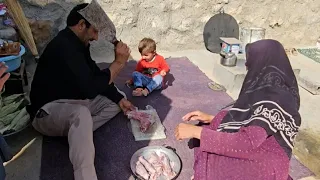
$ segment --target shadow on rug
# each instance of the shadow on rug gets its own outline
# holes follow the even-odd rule
[[[174,139],[174,129],[181,121],[181,117],[187,113],[194,110],[201,110],[213,114],[217,113],[220,108],[233,100],[225,92],[215,92],[208,88],[207,84],[212,81],[193,64],[186,58],[184,57],[180,58],[170,58],[167,61],[171,69],[170,73],[165,79],[167,87],[160,91],[154,92],[147,97],[131,97],[131,90],[124,84],[126,80],[130,79],[132,73],[135,68],[136,62],[134,61],[129,62],[125,69],[121,73],[116,81],[117,87],[128,95],[128,99],[140,108],[145,108],[146,105],[151,105],[156,109],[166,129],[167,139],[163,140],[147,141],[134,141],[134,137],[128,128],[129,121],[124,115],[120,113],[112,120],[94,132],[94,142],[96,150],[95,164],[98,177],[99,180],[125,180],[129,179],[131,175],[130,165],[130,159],[134,152],[143,147],[150,145],[168,145],[175,148],[182,160],[183,168],[178,180],[184,180],[189,179],[193,174],[193,150],[189,149],[187,144],[187,140],[179,142]],[[68,144],[66,138],[54,138],[44,137],[42,149],[42,157],[41,180],[73,180],[73,170],[68,155]]]

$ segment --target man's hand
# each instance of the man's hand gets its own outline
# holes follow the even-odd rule
[[[125,84],[132,85],[133,83],[131,79],[129,81],[128,79],[125,83]]]
[[[110,79],[109,84],[111,84],[120,72],[124,67],[129,58],[129,56],[131,52],[128,46],[124,43],[120,41],[116,44],[115,53],[115,60],[111,64],[109,67],[110,73],[111,71],[111,75]]]
[[[121,41],[119,41],[116,46],[115,51],[115,61],[120,62],[118,63],[124,64],[128,61],[131,51],[129,47],[126,45],[128,44],[126,44]]]
[[[166,76],[166,71],[162,70],[160,73],[161,76]]]
[[[10,75],[11,74],[7,73],[5,75],[5,73],[8,68],[4,63],[0,63],[0,90],[1,92],[3,88],[5,83],[8,79]]]
[[[129,101],[126,99],[124,98],[120,100],[119,105],[121,109],[125,114],[129,111],[131,111],[135,110],[135,108],[133,104]]]

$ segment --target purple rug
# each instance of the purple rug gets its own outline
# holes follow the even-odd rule
[[[190,111],[199,110],[214,114],[218,112],[218,109],[232,101],[232,100],[226,93],[213,91],[208,88],[207,83],[211,81],[192,63],[186,58],[170,58],[168,61],[171,71],[165,79],[167,86],[161,91],[153,92],[149,97],[131,97],[131,90],[123,83],[130,78],[131,74],[135,67],[136,62],[132,61],[128,63],[128,65],[119,76],[116,81],[118,88],[122,90],[128,95],[128,99],[140,108],[144,108],[148,104],[154,107],[157,111],[166,129],[167,140],[145,141],[135,142],[132,134],[128,129],[128,121],[123,114],[119,114],[112,120],[94,132],[94,142],[96,150],[95,164],[98,177],[99,180],[127,180],[131,175],[130,164],[130,159],[134,152],[143,147],[150,145],[168,145],[175,148],[182,160],[183,168],[178,180],[188,180],[193,174],[193,150],[189,149],[187,140],[179,142],[174,139],[174,129],[177,124],[181,122],[181,117]],[[44,137],[42,151],[41,180],[73,180],[73,170],[68,155],[68,146],[66,138],[54,138]]]
[[[186,58],[170,58],[168,62],[171,68],[170,74],[166,77],[165,81],[167,85],[164,90],[155,92],[148,97],[131,97],[131,91],[128,87],[124,85],[124,82],[129,79],[136,64],[136,61],[131,61],[118,77],[116,81],[117,86],[127,94],[129,99],[139,108],[143,108],[148,104],[154,107],[157,111],[166,129],[167,139],[163,140],[145,141],[135,142],[133,136],[128,128],[128,120],[121,113],[112,120],[94,132],[94,142],[96,149],[95,165],[99,180],[128,180],[132,174],[129,165],[130,159],[134,152],[143,147],[150,145],[168,145],[175,148],[182,160],[183,166],[182,171],[177,180],[189,180],[193,173],[193,150],[189,149],[187,140],[179,142],[174,139],[174,129],[177,124],[181,122],[181,117],[190,111],[199,110],[213,114],[217,113],[220,108],[232,101],[232,100],[226,93],[213,91],[208,88],[207,83],[211,81],[193,64]],[[42,148],[42,153],[41,180],[73,180],[73,170],[68,155],[68,144],[66,138],[54,138],[44,137]],[[291,162],[290,173],[293,179],[297,179],[313,175],[309,170],[293,158]],[[106,68],[106,63],[99,66]]]

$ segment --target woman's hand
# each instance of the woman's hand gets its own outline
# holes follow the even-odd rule
[[[3,88],[5,83],[8,79],[10,75],[9,73],[4,73],[6,72],[8,68],[5,64],[1,62],[0,65],[0,90],[1,92]]]
[[[207,114],[200,111],[194,111],[189,113],[182,117],[183,121],[196,121],[196,120],[200,121],[204,123],[209,123],[213,120],[214,116],[212,115]]]
[[[181,123],[176,127],[175,132],[175,136],[177,140],[187,139],[194,138],[200,139],[201,135],[202,127],[197,126],[189,124]]]

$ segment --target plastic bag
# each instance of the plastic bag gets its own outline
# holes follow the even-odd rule
[[[138,110],[138,108],[136,108],[136,110],[128,112],[127,114],[127,118],[136,120],[140,122],[140,131],[142,132],[146,132],[156,121],[156,120],[153,115],[153,114],[155,110],[152,106],[148,105],[146,106],[146,110]]]

